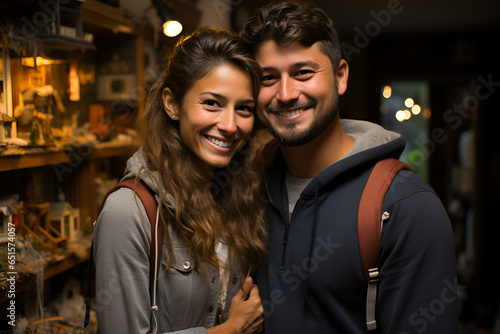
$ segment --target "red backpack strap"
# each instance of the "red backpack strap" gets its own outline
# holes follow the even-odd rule
[[[155,251],[158,251],[158,254],[161,255],[162,245],[162,230],[160,227],[156,232],[157,237],[155,241],[156,218],[157,203],[153,192],[142,180],[135,178],[129,178],[117,184],[110,189],[103,200],[102,205],[109,194],[118,189],[123,187],[131,189],[138,195],[145,208],[151,228],[151,243],[149,260],[150,258],[150,286],[152,285],[154,277],[154,272],[155,266],[154,262],[155,258]]]
[[[129,178],[115,185],[108,191],[103,199],[99,211],[99,215],[103,208],[105,201],[110,194],[119,189],[124,187],[133,190],[139,197],[145,208],[151,228],[151,241],[149,261],[150,263],[149,284],[151,289],[153,285],[155,265],[155,252],[156,250],[161,257],[162,244],[162,229],[160,228],[156,229],[156,218],[157,204],[154,193],[142,180],[135,178]],[[86,309],[84,328],[88,326],[90,317],[91,295],[92,284],[94,267],[93,262],[93,241],[90,250],[88,278],[87,286]],[[154,237],[156,234],[157,238]]]
[[[380,237],[383,220],[382,215],[382,205],[385,195],[397,173],[402,169],[412,170],[410,166],[394,158],[390,158],[380,161],[376,164],[371,174],[365,187],[360,201],[358,215],[358,236],[361,261],[364,276],[368,283],[366,314],[367,326],[368,330],[372,330],[376,329],[375,313],[376,293],[379,271],[378,267],[380,248]]]

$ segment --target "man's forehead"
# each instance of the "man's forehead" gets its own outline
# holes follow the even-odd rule
[[[264,68],[268,67],[295,66],[305,65],[315,63],[319,64],[326,61],[330,62],[329,56],[325,55],[319,47],[318,42],[310,46],[305,46],[298,42],[289,43],[285,45],[281,45],[272,40],[268,40],[256,46],[254,54],[256,61]]]

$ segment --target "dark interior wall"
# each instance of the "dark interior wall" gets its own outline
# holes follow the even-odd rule
[[[461,319],[472,323],[479,328],[491,328],[496,316],[499,299],[499,289],[495,279],[499,273],[497,256],[500,252],[500,247],[496,239],[500,232],[495,206],[500,200],[500,142],[497,128],[500,123],[500,69],[497,58],[496,45],[499,28],[485,30],[452,32],[448,31],[380,34],[362,52],[353,56],[351,62],[349,89],[342,101],[343,116],[379,122],[380,88],[384,79],[405,80],[423,80],[429,83],[432,114],[429,131],[429,182],[438,194],[449,213],[457,240],[457,264],[459,268],[459,283],[466,286]],[[469,177],[470,188],[464,190],[459,183],[463,176],[458,168],[460,157],[460,142],[462,135],[469,130],[474,136],[474,147],[471,164],[473,168]],[[432,131],[443,130],[442,141],[432,140]],[[460,207],[457,213],[452,209],[458,202]],[[466,249],[467,240],[472,241],[471,249]]]

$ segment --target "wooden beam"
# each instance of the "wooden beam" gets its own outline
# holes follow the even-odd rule
[[[94,28],[107,30],[114,33],[123,33],[135,35],[137,34],[137,27],[140,23],[133,19],[131,15],[126,11],[120,8],[114,7],[95,0],[88,0],[82,4],[82,21],[85,28],[90,28],[89,31],[94,27]]]

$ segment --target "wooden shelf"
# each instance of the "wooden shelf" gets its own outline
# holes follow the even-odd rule
[[[0,172],[22,169],[39,167],[52,165],[54,164],[73,163],[78,160],[98,159],[114,157],[120,156],[131,155],[132,151],[132,147],[129,145],[115,145],[111,146],[101,145],[99,146],[89,146],[52,152],[48,151],[41,153],[30,153],[22,155],[19,155],[0,157]]]
[[[30,154],[14,156],[0,157],[0,172],[20,169],[37,167],[61,163],[65,163],[69,162],[66,152],[62,151],[58,152],[50,152],[35,154]]]
[[[93,150],[89,157],[92,159],[100,159],[121,156],[131,156],[133,152],[133,147],[128,145],[126,146],[99,146]]]
[[[76,266],[83,263],[88,261],[90,253],[90,246],[86,248],[84,253],[88,255],[84,258],[78,257],[74,254],[70,253],[65,254],[63,258],[57,261],[52,262],[45,265],[44,272],[44,280],[47,280]],[[24,291],[33,284],[36,279],[36,275],[34,274],[23,275],[23,276],[21,281],[16,281],[16,295]],[[1,304],[8,300],[7,295],[7,288],[8,284],[0,286],[0,304]]]
[[[12,156],[0,157],[0,172],[41,167],[56,164],[67,164],[76,170],[76,173],[68,173],[64,175],[69,188],[80,190],[68,192],[68,200],[76,207],[80,208],[81,218],[82,223],[88,223],[97,217],[97,210],[94,183],[96,171],[94,161],[113,158],[128,158],[133,152],[133,145],[123,144],[110,142],[94,146],[89,145],[63,149],[54,152],[32,153]],[[61,249],[63,256],[45,265],[44,272],[44,281],[87,261],[90,247],[89,245],[83,253],[87,254],[84,259]],[[24,275],[20,281],[16,282],[16,294],[32,288],[37,276],[32,275]],[[6,287],[2,285],[0,289],[0,304],[8,300]]]
[[[128,158],[133,152],[133,146],[127,143],[109,142],[94,146],[90,145],[85,145],[62,149],[58,151],[45,151],[40,154],[40,147],[36,153],[27,149],[24,155],[17,155],[0,157],[0,172],[6,172],[10,171],[48,166],[55,164],[65,164],[76,172],[62,175],[67,188],[67,200],[75,207],[79,208],[82,225],[91,223],[97,216],[95,185],[96,169],[95,164],[97,160],[118,158],[119,160]],[[82,258],[66,250],[58,250],[57,256],[44,266],[44,280],[47,280],[87,261],[89,256],[90,248],[90,242],[81,244],[86,249],[80,253],[87,254]],[[16,284],[16,294],[35,288],[36,274],[24,274]],[[7,284],[1,283],[0,288],[0,304],[7,301]]]
[[[89,257],[87,256],[84,258],[80,258],[74,255],[75,254],[70,254],[69,256],[58,262],[47,265],[44,270],[44,279],[49,279],[55,276],[84,262],[88,261]],[[85,252],[88,256],[91,248],[87,248]]]

